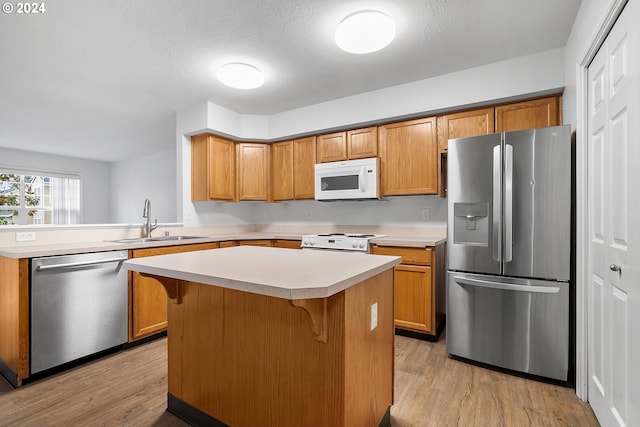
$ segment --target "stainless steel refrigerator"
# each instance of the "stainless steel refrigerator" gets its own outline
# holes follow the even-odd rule
[[[571,180],[572,172],[570,126],[552,127],[449,140],[448,148],[448,238],[447,351],[452,355],[508,369],[560,380],[567,380],[569,361],[569,308],[571,257]]]

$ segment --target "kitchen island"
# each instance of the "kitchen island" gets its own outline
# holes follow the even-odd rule
[[[168,308],[168,411],[198,425],[260,426],[364,426],[389,425],[393,390],[394,336],[393,313],[393,267],[401,262],[400,257],[244,246],[158,256],[126,261],[127,268],[155,278],[164,286],[171,301]]]

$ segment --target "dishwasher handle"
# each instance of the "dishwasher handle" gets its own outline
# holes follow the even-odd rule
[[[95,265],[114,262],[120,262],[125,261],[129,258],[125,257],[119,257],[117,258],[112,258],[99,260],[87,261],[73,262],[60,264],[44,265],[39,265],[36,267],[36,271],[44,271],[76,267],[90,266]]]
[[[536,293],[540,293],[555,294],[560,292],[560,288],[547,286],[535,286],[527,285],[509,284],[492,281],[461,277],[462,276],[454,276],[454,280],[459,284],[489,288],[513,291]]]

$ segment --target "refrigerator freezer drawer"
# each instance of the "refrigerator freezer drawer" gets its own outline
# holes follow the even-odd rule
[[[461,273],[448,271],[447,349],[449,354],[504,368],[563,381],[567,381],[569,349],[569,283],[534,280]]]

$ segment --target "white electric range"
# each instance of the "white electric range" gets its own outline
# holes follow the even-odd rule
[[[301,249],[336,250],[361,253],[370,253],[370,247],[369,240],[386,236],[379,234],[340,233],[324,233],[324,234],[302,235]]]

